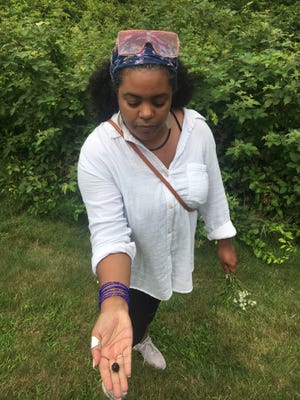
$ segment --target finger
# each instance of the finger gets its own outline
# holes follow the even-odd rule
[[[223,268],[226,274],[229,274],[230,273],[230,269],[227,264],[223,264]]]
[[[120,364],[119,377],[121,391],[123,394],[128,392],[128,383],[125,365],[125,359],[124,355],[121,355],[116,358],[116,361]]]
[[[231,273],[236,274],[236,263],[231,263],[233,264],[229,264],[229,269]]]
[[[111,376],[110,364],[108,359],[104,357],[102,357],[100,358],[99,369],[103,383],[105,387],[108,391],[112,391],[113,385],[112,381]]]
[[[96,336],[91,336],[91,350],[93,361],[93,368],[94,368],[99,364],[100,358],[100,339]]]
[[[124,358],[124,367],[125,373],[127,377],[131,377],[132,359],[132,346],[129,346],[128,348],[124,350],[123,354]]]
[[[93,368],[94,368],[99,365],[101,356],[101,352],[100,348],[95,348],[91,349],[92,358],[93,362]]]
[[[128,389],[128,386],[127,377],[125,373],[124,362],[124,356],[122,355],[118,355],[115,360],[112,360],[111,365],[111,375],[113,386],[113,392],[115,397],[117,398],[121,398],[123,393],[127,393]],[[117,369],[115,368],[113,367],[117,367]]]
[[[236,267],[232,267],[231,269],[230,267],[231,272],[236,275],[237,272]]]

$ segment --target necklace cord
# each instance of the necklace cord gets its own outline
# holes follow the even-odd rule
[[[171,133],[171,129],[170,127],[166,138],[164,142],[159,146],[155,148],[147,148],[151,151],[155,151],[160,149],[165,146],[165,145],[168,141],[170,137]],[[174,118],[179,128],[180,132],[182,131],[182,128],[180,124],[176,115],[173,110],[170,110],[170,112]]]
[[[148,150],[153,151],[159,150],[160,149],[165,146],[165,145],[168,141],[170,137],[171,132],[171,128],[169,128],[166,138],[162,144],[155,148],[148,148]]]

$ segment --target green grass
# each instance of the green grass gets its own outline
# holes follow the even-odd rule
[[[214,243],[207,243],[195,252],[194,292],[187,295],[174,295],[170,301],[162,304],[152,328],[151,337],[165,355],[168,365],[166,371],[158,371],[142,364],[140,357],[136,352],[133,357],[133,369],[128,400],[193,400],[299,400],[299,250],[288,263],[277,267],[270,267],[255,259],[248,249],[237,243],[239,258],[239,277],[258,305],[245,312],[231,304],[221,294],[225,284],[223,274],[217,262]],[[91,272],[89,235],[86,226],[69,222],[43,220],[12,212],[5,205],[0,216],[0,399],[73,399],[102,399],[98,373],[93,369],[89,352],[90,332],[97,313],[97,284]]]

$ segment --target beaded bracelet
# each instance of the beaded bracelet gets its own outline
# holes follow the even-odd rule
[[[107,299],[114,296],[118,296],[124,299],[127,303],[129,305],[130,300],[129,289],[126,285],[120,282],[114,281],[110,282],[108,282],[101,286],[100,290],[99,291],[99,301],[98,305],[100,310],[102,302]]]

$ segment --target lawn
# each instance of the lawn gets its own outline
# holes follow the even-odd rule
[[[165,371],[157,371],[143,364],[138,354],[134,354],[132,375],[128,400],[293,400],[300,399],[299,388],[299,251],[287,262],[280,266],[268,266],[257,260],[247,248],[237,242],[236,246],[239,254],[239,278],[257,304],[244,311],[224,294],[225,279],[217,260],[214,243],[207,242],[195,252],[194,292],[187,295],[174,295],[170,301],[162,304],[152,328],[151,337],[165,355],[168,365]],[[55,221],[31,217],[21,213],[12,212],[4,203],[0,217],[0,395],[0,399],[18,399],[85,400],[102,399],[98,372],[92,369],[92,362],[89,352],[90,332],[97,313],[97,283],[91,272],[89,236],[86,224],[78,224],[61,220]]]

